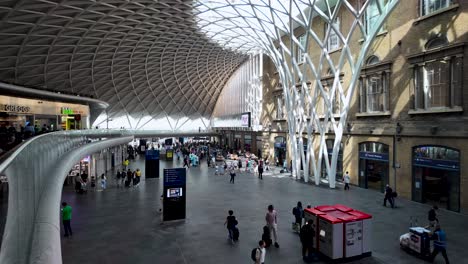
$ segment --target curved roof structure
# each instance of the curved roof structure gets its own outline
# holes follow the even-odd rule
[[[136,129],[159,126],[157,120],[167,120],[171,129],[181,128],[180,119],[209,118],[223,87],[231,75],[247,57],[241,53],[226,49],[207,38],[206,34],[198,29],[192,0],[96,0],[49,0],[0,1],[0,80],[24,86],[96,97],[109,103],[109,117],[120,122],[113,125]]]

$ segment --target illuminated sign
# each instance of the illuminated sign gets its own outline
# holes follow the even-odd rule
[[[9,112],[26,113],[31,111],[30,107],[26,106],[17,105],[7,104],[0,104],[0,111]]]
[[[73,109],[69,107],[61,107],[61,114],[66,115],[73,115],[74,113]]]

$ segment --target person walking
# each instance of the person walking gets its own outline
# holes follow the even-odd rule
[[[134,172],[131,174],[133,174],[132,181],[132,186],[135,187],[137,186],[137,182],[136,171],[132,171]]]
[[[441,252],[444,258],[446,264],[449,264],[449,262],[446,250],[446,235],[439,224],[437,224],[433,233],[430,239],[433,240],[433,244],[434,248],[430,259],[431,262],[434,262],[435,257],[437,256],[439,252]]]
[[[62,202],[62,207],[61,211],[62,215],[62,219],[64,230],[64,237],[72,236],[71,222],[72,212],[72,207],[65,202]]]
[[[273,234],[274,242],[274,246],[279,249],[279,245],[277,241],[277,213],[274,209],[273,205],[269,205],[268,208],[268,210],[265,217],[266,221],[266,226],[271,230],[269,231]]]
[[[302,246],[302,254],[303,260],[307,262],[310,261],[310,258],[313,251],[313,241],[315,236],[315,232],[313,226],[313,220],[309,219],[301,229],[300,232],[300,238]]]
[[[107,186],[107,179],[104,173],[101,175],[101,186],[102,190],[105,190]]]
[[[230,172],[230,183],[233,183],[234,184],[236,174],[233,167],[232,169],[231,167]]]
[[[299,200],[297,203],[297,206],[293,208],[292,213],[295,217],[295,229],[298,233],[301,229],[302,225],[302,220],[304,213],[303,206],[302,208],[302,204]]]
[[[259,244],[258,248],[256,248],[255,253],[255,258],[254,263],[257,264],[264,264],[265,262],[265,257],[266,253],[265,246],[265,242],[262,240],[260,240],[258,244]]]
[[[429,211],[428,213],[429,227],[430,230],[434,230],[437,224],[439,224],[439,219],[438,221],[437,214],[438,206],[436,205],[434,205]]]
[[[121,174],[120,170],[118,170],[116,176],[117,189],[118,188],[119,188],[121,184],[122,172]]]
[[[123,162],[123,166],[124,168],[123,169],[124,171],[128,168],[129,164],[129,160],[127,159],[126,158]]]
[[[136,186],[139,186],[141,178],[141,171],[138,167],[135,173],[136,179]]]
[[[263,161],[260,161],[258,167],[258,175],[259,179],[263,179],[263,173],[264,169],[263,165]]]
[[[384,201],[383,205],[386,206],[386,201],[388,200],[392,208],[394,208],[393,197],[393,191],[389,184],[387,184],[385,188],[385,192]]]
[[[350,176],[347,170],[344,176],[343,175],[343,180],[345,184],[344,190],[348,190],[350,189],[349,185],[350,181]]]
[[[233,214],[233,210],[229,210],[228,213],[228,215],[224,224],[227,227],[228,231],[228,239],[230,239],[233,244],[237,239],[234,235],[236,227],[238,223],[238,222]]]

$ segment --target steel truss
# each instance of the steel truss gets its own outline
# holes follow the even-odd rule
[[[310,177],[310,167],[314,178],[315,184],[319,184],[322,163],[324,159],[330,188],[335,188],[338,155],[351,101],[365,56],[384,22],[400,0],[368,0],[356,8],[356,1],[338,0],[300,0],[278,1],[256,0],[240,0],[215,3],[212,1],[199,1],[198,9],[200,14],[208,14],[209,19],[204,19],[202,29],[224,45],[231,46],[238,42],[246,43],[244,48],[248,49],[261,48],[272,60],[278,71],[284,94],[286,105],[293,172],[294,177],[300,178],[300,165],[302,160],[304,169],[303,173],[304,181],[308,182]],[[345,11],[355,17],[347,32],[343,32],[335,23],[339,13]],[[331,60],[328,43],[332,35],[341,42],[341,50],[336,52],[339,56],[338,62]],[[351,53],[350,44],[351,38],[356,31],[362,34],[363,42],[359,52],[355,54]],[[378,10],[373,24],[365,26],[365,15],[371,5]],[[339,80],[346,64],[351,68],[351,81],[344,87]],[[328,75],[333,76],[333,84],[329,89],[325,89],[321,79],[326,66],[329,70]],[[334,133],[333,151],[330,160],[325,140],[330,132]],[[325,23],[326,27],[324,37],[313,29],[313,25],[320,22]],[[305,43],[301,43],[296,34],[299,30],[305,32]],[[309,52],[314,48],[320,48],[320,55],[313,58]],[[306,154],[303,150],[303,134],[307,135],[308,142]],[[336,115],[333,105],[338,101],[340,105],[340,112]],[[299,62],[295,56],[300,50],[304,57]],[[318,109],[324,104],[324,114],[320,115]],[[319,148],[314,150],[314,143],[318,140]],[[217,35],[213,33],[213,29],[218,29]]]

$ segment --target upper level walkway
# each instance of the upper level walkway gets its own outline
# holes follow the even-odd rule
[[[229,176],[214,176],[214,169],[206,167],[206,160],[202,160],[200,167],[193,167],[188,170],[187,179],[187,219],[183,222],[162,224],[159,211],[162,185],[162,178],[143,180],[138,188],[116,189],[113,173],[108,174],[108,190],[91,192],[84,195],[78,195],[69,187],[63,191],[62,200],[68,202],[73,208],[72,228],[74,233],[72,238],[62,238],[63,262],[68,264],[81,263],[169,263],[177,264],[218,263],[229,264],[250,263],[250,252],[261,237],[267,205],[273,204],[278,211],[279,240],[280,248],[268,248],[265,263],[289,264],[302,262],[299,236],[291,231],[292,208],[298,201],[302,201],[303,205],[343,204],[373,215],[373,256],[351,263],[395,263],[408,264],[427,263],[402,251],[399,246],[399,236],[408,231],[411,217],[417,218],[420,224],[425,225],[430,206],[405,200],[397,199],[397,208],[382,207],[383,194],[373,191],[351,186],[351,191],[344,191],[340,185],[335,190],[302,183],[291,178],[287,174],[267,173],[261,181],[251,174],[242,174],[237,176],[234,184],[229,184]],[[468,257],[468,252],[464,247],[468,232],[464,227],[468,221],[468,216],[440,209],[439,219],[448,236],[448,254],[452,263],[463,263]],[[233,246],[227,240],[227,231],[223,224],[230,208],[239,220],[240,241]],[[180,167],[183,163],[176,161],[161,161],[161,170],[166,167]],[[133,169],[139,168],[144,170],[144,160],[137,160],[129,165]],[[442,257],[438,256],[435,263],[443,263]]]

